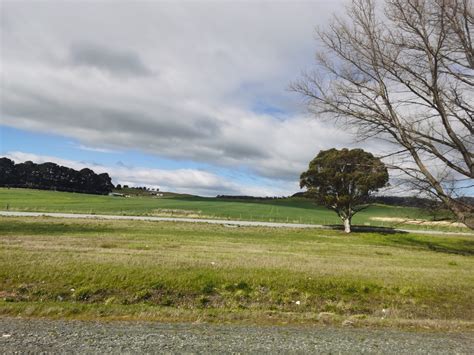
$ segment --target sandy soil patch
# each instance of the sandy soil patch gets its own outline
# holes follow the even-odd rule
[[[153,216],[168,217],[176,217],[197,218],[207,218],[211,216],[204,215],[201,211],[192,210],[172,209],[171,209],[154,209],[149,215]]]
[[[396,217],[372,217],[369,219],[375,221],[388,222],[399,223],[415,225],[424,225],[437,226],[460,227],[466,227],[466,225],[462,223],[457,222],[445,221],[432,221],[416,219],[407,219]]]

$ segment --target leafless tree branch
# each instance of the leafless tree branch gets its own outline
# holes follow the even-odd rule
[[[467,225],[474,227],[474,208],[457,198],[468,184],[458,184],[461,178],[474,179],[474,105],[474,50],[472,39],[474,28],[474,14],[472,0],[384,0],[384,13],[377,11],[375,0],[354,0],[347,13],[350,23],[337,16],[329,28],[318,31],[318,36],[326,50],[317,55],[317,70],[304,76],[302,80],[294,84],[292,88],[307,98],[310,110],[317,116],[325,115],[356,129],[359,140],[374,137],[386,139],[402,148],[411,160],[400,159],[393,164],[393,168],[403,172],[417,188],[437,197]]]

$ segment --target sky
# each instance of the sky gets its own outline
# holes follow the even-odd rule
[[[319,49],[314,28],[327,26],[333,14],[341,12],[346,1],[74,1],[4,1],[0,2],[0,45],[1,83],[0,154],[19,162],[30,160],[38,163],[49,161],[79,169],[87,166],[98,172],[108,172],[115,184],[156,187],[162,190],[210,196],[221,194],[265,196],[287,196],[299,191],[298,178],[313,157],[322,149],[360,146],[374,153],[383,153],[383,149],[375,143],[354,142],[353,135],[314,118],[307,112],[303,98],[289,89],[290,84],[300,78],[302,73],[313,68],[315,52]]]

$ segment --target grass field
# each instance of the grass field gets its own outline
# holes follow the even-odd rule
[[[262,324],[287,323],[321,323],[449,329],[474,329],[474,241],[473,237],[398,234],[354,233],[349,236],[337,231],[257,228],[231,228],[216,225],[151,222],[71,220],[52,218],[22,218],[0,217],[0,314],[7,315],[62,317],[96,319],[139,319],[144,320],[241,322]]]
[[[298,198],[247,201],[243,200],[227,200],[181,195],[172,195],[164,198],[136,197],[127,198],[60,192],[25,189],[12,189],[0,188],[0,209],[16,211],[29,211],[110,214],[165,216],[205,218],[220,218],[242,220],[255,220],[259,221],[304,223],[329,225],[340,224],[340,220],[334,212],[315,204],[310,200]],[[356,215],[352,222],[357,225],[365,225],[391,227],[400,227],[449,230],[455,231],[465,229],[456,226],[408,225],[401,222],[380,221],[372,218],[426,219],[430,221],[433,217],[425,211],[415,208],[376,205],[372,206]]]

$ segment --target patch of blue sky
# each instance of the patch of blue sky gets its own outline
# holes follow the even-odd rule
[[[274,105],[272,105],[262,101],[256,101],[252,107],[252,111],[259,114],[264,114],[272,116],[276,118],[282,118],[286,116],[287,116],[288,112],[285,110],[281,108]]]
[[[196,169],[206,171],[244,185],[259,185],[264,186],[268,184],[267,179],[261,178],[244,168],[239,169],[220,167],[204,163],[187,160],[174,160],[134,150],[116,149],[105,149],[101,147],[90,147],[76,140],[58,135],[35,132],[0,125],[0,155],[5,155],[9,152],[33,153],[37,155],[55,157],[63,159],[88,163],[91,167],[95,165],[110,166],[119,166],[168,170],[185,169]]]
[[[65,138],[57,135],[42,133],[38,133],[14,128],[2,125],[0,127],[0,153],[4,155],[8,152],[14,151],[29,152],[33,152],[39,155],[62,156],[63,158],[74,159],[72,145],[70,139]]]
[[[44,156],[52,156],[64,159],[86,162],[96,165],[112,166],[119,165],[130,167],[139,167],[165,169],[178,169],[182,168],[199,169],[209,168],[203,164],[190,161],[181,161],[168,159],[134,150],[114,149],[89,146],[76,140],[58,135],[27,131],[2,125],[0,128],[0,153],[5,154],[8,152],[17,151],[31,153]]]
[[[474,179],[469,179],[465,178],[467,179],[463,179],[459,182],[458,183],[457,187],[459,188],[459,192],[460,196],[465,196],[474,197]]]

